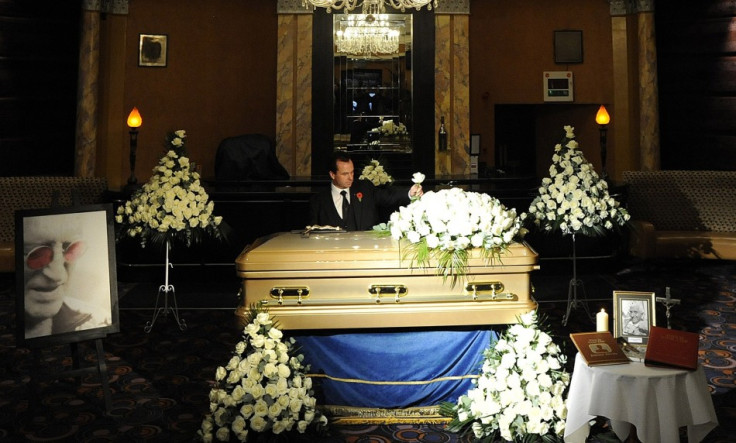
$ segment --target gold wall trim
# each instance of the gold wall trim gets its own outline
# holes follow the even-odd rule
[[[628,15],[633,12],[633,6],[630,0],[610,0],[609,7],[611,16],[619,16]]]
[[[636,0],[636,5],[635,5],[637,13],[638,12],[654,12],[654,1],[652,0]]]
[[[609,6],[611,16],[618,16],[627,15],[644,12],[654,12],[654,0],[610,0]]]
[[[308,8],[303,5],[303,0],[277,0],[277,14],[313,14],[313,8]]]
[[[129,0],[83,0],[82,9],[88,11],[98,11],[102,13],[106,13],[126,15],[128,14],[128,10]]]
[[[435,14],[470,14],[470,0],[438,0],[438,4],[435,10]]]

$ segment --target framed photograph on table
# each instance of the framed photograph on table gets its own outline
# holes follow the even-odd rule
[[[138,65],[142,67],[167,67],[168,40],[168,36],[164,34],[139,34],[139,52]]]
[[[656,317],[655,306],[656,298],[654,292],[618,291],[613,291],[614,322],[614,336],[623,338],[630,344],[637,347],[646,347],[648,342],[650,327],[656,325]]]
[[[16,238],[17,342],[28,347],[45,346],[72,343],[104,337],[119,330],[113,211],[111,205],[86,205],[63,208],[33,209],[23,210],[15,212]]]

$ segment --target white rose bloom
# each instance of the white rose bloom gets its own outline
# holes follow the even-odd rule
[[[222,380],[226,377],[227,373],[226,369],[224,367],[220,366],[218,368],[217,366],[215,377],[216,381],[220,381]]]
[[[281,413],[283,409],[279,403],[275,402],[269,406],[268,411],[268,417],[272,419],[278,417]]]
[[[262,313],[258,313],[254,322],[260,325],[268,325],[272,324],[272,321],[269,314],[264,312],[260,312]]]
[[[250,394],[256,399],[260,401],[260,400],[263,396],[265,393],[265,388],[260,384],[254,384],[250,390]]]
[[[241,416],[242,416],[246,419],[250,418],[254,413],[254,405],[249,403],[246,403],[241,407],[239,411]]]
[[[230,432],[229,428],[223,427],[222,427],[217,430],[215,434],[215,438],[219,441],[227,442],[230,438]]]
[[[276,364],[269,362],[264,366],[263,371],[263,375],[268,378],[273,378],[277,376],[278,376],[278,370]]]
[[[265,344],[265,337],[259,334],[251,337],[250,343],[253,347],[258,348],[263,348]]]
[[[300,420],[297,424],[297,428],[298,432],[303,433],[305,433],[307,428],[309,424],[308,422],[304,420]]]
[[[264,418],[263,416],[256,415],[251,419],[250,423],[250,427],[253,431],[257,432],[261,432],[264,431],[268,423]]]

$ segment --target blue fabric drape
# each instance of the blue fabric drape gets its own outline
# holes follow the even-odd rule
[[[479,374],[482,353],[496,338],[496,334],[489,330],[470,331],[427,331],[372,333],[353,333],[330,335],[308,335],[295,337],[301,353],[306,357],[304,362],[311,365],[309,373],[325,375],[314,378],[322,404],[377,408],[400,408],[435,405],[442,401],[454,401],[472,387],[470,376]]]

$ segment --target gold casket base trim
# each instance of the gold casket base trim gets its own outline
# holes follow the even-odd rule
[[[449,423],[450,419],[439,414],[439,406],[426,406],[396,409],[371,408],[333,405],[322,405],[317,407],[329,418],[331,423],[345,425],[372,424],[442,424]]]

